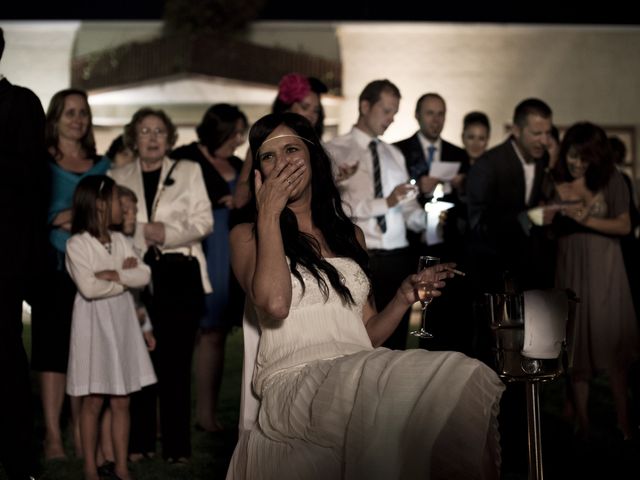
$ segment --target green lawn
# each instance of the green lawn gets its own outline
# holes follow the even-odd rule
[[[546,479],[593,478],[640,478],[640,450],[637,442],[622,442],[615,427],[615,415],[606,380],[600,377],[594,382],[590,400],[592,418],[593,440],[587,444],[577,443],[573,436],[573,423],[562,416],[564,400],[564,378],[543,385],[541,395],[543,455]],[[238,419],[242,357],[242,329],[234,329],[227,340],[225,371],[220,402],[220,420],[233,432],[226,435],[213,435],[193,430],[193,454],[190,466],[170,466],[158,458],[130,466],[137,480],[224,479],[228,463],[235,444],[235,429]],[[74,458],[64,461],[43,462],[40,450],[40,469],[38,480],[82,480],[82,461]],[[33,378],[33,399],[36,415],[36,434],[37,448],[41,446],[43,429],[37,381]],[[504,472],[503,478],[509,480],[526,480],[527,474]],[[25,345],[30,348],[29,325],[25,325]],[[640,395],[635,395],[633,409],[637,412],[640,408],[638,401]],[[73,451],[66,431],[66,452]],[[631,378],[640,379],[640,371],[635,371]],[[411,336],[409,346],[413,348],[415,341]],[[0,480],[6,479],[0,468]],[[630,477],[622,474],[627,471],[631,471]]]
[[[225,426],[229,428],[229,434],[210,434],[193,430],[192,435],[193,455],[189,466],[171,466],[158,458],[141,462],[130,466],[132,473],[137,480],[158,480],[203,479],[212,480],[225,478],[227,466],[235,445],[236,435],[235,431],[238,421],[243,346],[241,329],[235,328],[227,339],[225,370],[219,406],[219,418]],[[65,431],[65,448],[70,459],[44,462],[41,449],[43,430],[42,412],[40,406],[38,382],[34,375],[32,385],[36,430],[36,445],[38,449],[40,471],[37,479],[42,480],[82,480],[82,461],[70,455],[73,450],[68,430]],[[24,335],[25,346],[30,354],[30,326],[26,323]],[[0,479],[6,478],[0,467]],[[191,397],[195,401],[195,391]],[[158,444],[158,453],[161,450]]]

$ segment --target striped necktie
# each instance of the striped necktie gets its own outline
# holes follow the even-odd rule
[[[375,196],[377,198],[383,198],[382,184],[381,179],[380,166],[380,162],[377,148],[377,144],[376,140],[372,140],[369,145],[373,161],[374,186]],[[386,232],[386,220],[384,215],[376,217],[376,220],[383,234]]]

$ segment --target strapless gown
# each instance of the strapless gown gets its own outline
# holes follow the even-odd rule
[[[326,300],[314,277],[302,269],[305,287],[292,275],[293,297],[288,318],[272,324],[259,317],[262,331],[253,379],[254,391],[261,401],[257,422],[253,429],[241,433],[226,479],[354,479],[482,479],[488,462],[500,462],[497,417],[500,399],[504,386],[495,373],[482,363],[456,352],[431,352],[424,350],[393,351],[385,348],[373,348],[362,320],[362,311],[370,290],[369,280],[356,263],[348,258],[329,258],[329,262],[340,272],[355,301],[354,305],[345,304],[327,282],[329,294]]]

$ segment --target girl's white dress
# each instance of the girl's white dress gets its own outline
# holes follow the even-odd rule
[[[253,381],[254,389],[261,402],[257,423],[253,429],[242,433],[232,459],[226,479],[298,479],[302,480],[363,479],[482,479],[488,462],[499,462],[499,439],[496,419],[504,386],[495,373],[482,363],[455,352],[431,352],[423,350],[392,351],[385,348],[373,348],[362,320],[362,310],[369,292],[369,281],[357,264],[348,258],[328,258],[352,293],[356,305],[345,305],[330,286],[330,297],[325,301],[315,280],[307,271],[302,271],[306,289],[292,276],[293,298],[289,316],[281,322],[268,323],[258,315],[262,330]]]
[[[66,266],[78,289],[74,303],[66,390],[69,395],[78,396],[94,394],[127,395],[157,381],[136,314],[132,296],[127,288],[142,288],[150,281],[150,268],[134,253],[129,239],[117,232],[111,232],[111,252],[88,232],[71,236],[67,243]],[[116,270],[120,278],[120,283],[102,280],[95,277],[95,271]],[[124,258],[134,257],[139,260],[136,268],[122,269]]]

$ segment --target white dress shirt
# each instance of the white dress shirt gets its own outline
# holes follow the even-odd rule
[[[535,175],[535,162],[527,163],[518,148],[515,142],[512,139],[511,144],[522,165],[524,175],[525,183],[525,197],[524,199],[525,205],[528,205],[531,193],[533,188],[533,184]]]
[[[425,158],[425,164],[428,158],[428,146],[434,146],[435,148],[434,155],[431,163],[441,162],[442,142],[440,137],[434,142],[429,141],[423,134],[419,131],[417,135],[418,138],[423,150]]]
[[[389,209],[386,199],[397,185],[407,183],[409,178],[402,153],[395,147],[377,139],[377,147],[379,156],[383,198],[375,198],[373,171],[373,159],[368,145],[375,139],[354,126],[349,133],[335,138],[325,146],[336,165],[352,165],[358,162],[358,168],[352,176],[340,183],[340,188],[346,212],[357,225],[363,230],[368,248],[389,250],[407,247],[406,228],[419,232],[425,228],[426,218],[425,212],[413,198],[400,202]],[[376,217],[385,215],[387,229],[385,233],[380,230]]]

